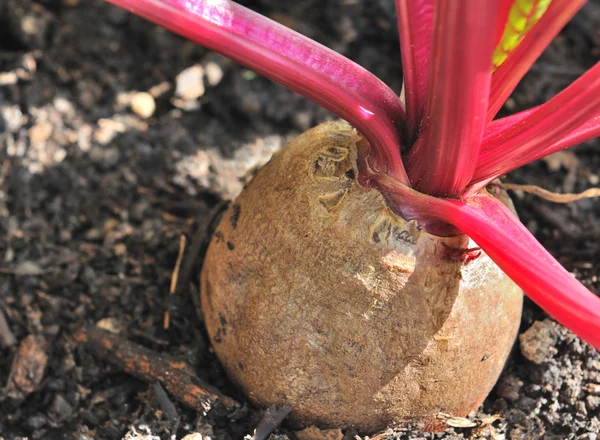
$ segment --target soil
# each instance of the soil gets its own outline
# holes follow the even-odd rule
[[[306,129],[333,116],[312,103],[223,58],[98,0],[0,0],[0,387],[0,438],[63,439],[180,438],[195,432],[195,438],[238,439],[254,431],[262,413],[248,405],[232,417],[217,411],[193,412],[155,384],[130,377],[122,368],[97,357],[74,339],[79,328],[97,325],[158,353],[188,360],[199,378],[241,402],[246,401],[229,383],[211,349],[196,310],[198,275],[210,225],[226,203],[239,192],[249,175],[286,141]],[[520,341],[499,383],[469,427],[465,420],[449,419],[446,433],[421,434],[419,428],[385,433],[380,438],[596,439],[600,429],[600,358],[594,350],[549,319],[534,304],[526,302]],[[292,2],[249,0],[244,3],[355,59],[399,92],[402,78],[392,0],[340,0]],[[569,271],[596,293],[600,292],[600,204],[593,198],[559,206],[518,192],[514,198],[523,222]],[[502,111],[506,114],[544,102],[600,59],[600,1],[589,2],[549,48],[520,85]],[[567,152],[530,165],[508,175],[507,182],[536,184],[552,191],[576,193],[599,183],[600,141],[594,140]],[[174,292],[169,294],[182,234],[188,238]],[[284,422],[274,439],[295,438]],[[163,324],[168,310],[169,328]]]

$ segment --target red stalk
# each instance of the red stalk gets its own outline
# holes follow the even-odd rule
[[[564,26],[583,5],[586,0],[553,0],[549,7],[539,20],[525,36],[518,46],[509,54],[507,59],[496,70],[493,75],[489,101],[489,105],[487,117],[488,122],[492,120],[514,89],[536,60]]]
[[[337,53],[273,21],[228,0],[107,0],[221,54],[283,85],[317,103],[353,124],[373,144],[371,162],[374,167],[408,184],[407,178],[400,154],[400,131],[404,124],[405,112],[402,104],[396,94],[371,73]]]
[[[464,201],[436,198],[419,193],[380,173],[373,173],[371,180],[381,189],[392,207],[396,207],[398,213],[408,218],[424,219],[428,222],[438,221],[450,223],[474,240],[486,253],[531,299],[556,320],[596,348],[600,350],[600,299],[581,284],[558,263],[539,243],[514,215],[498,200],[486,193],[478,194]]]
[[[428,67],[430,54],[431,42],[433,34],[434,0],[396,0],[396,4],[401,50],[404,84],[407,112],[407,121],[410,143],[414,142],[418,134],[421,122],[426,98]]]
[[[435,30],[432,43],[432,53],[428,78],[428,90],[421,135],[413,147],[409,155],[408,169],[410,181],[419,191],[436,196],[451,197],[459,196],[471,179],[476,163],[484,130],[491,75],[490,67],[494,41],[493,28],[499,0],[435,0]]]
[[[530,109],[523,111],[517,113],[503,118],[492,121],[486,128],[483,138],[483,144],[486,144],[490,139],[498,137],[504,132],[508,130],[520,122],[539,107],[535,107]]]
[[[485,139],[482,152],[472,182],[490,181],[510,171],[553,152],[558,151],[557,147],[565,148],[573,143],[564,142],[563,138],[568,137],[585,124],[588,126],[586,133],[593,136],[595,123],[590,126],[590,119],[600,115],[600,61],[576,81],[548,102],[539,106],[510,127]],[[585,139],[580,130],[577,139]]]
[[[504,30],[508,21],[509,13],[511,8],[515,2],[515,0],[501,0],[500,4],[498,8],[496,24],[494,42],[495,47],[500,43]]]

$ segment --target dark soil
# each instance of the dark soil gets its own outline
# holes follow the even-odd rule
[[[260,414],[251,407],[233,422],[219,412],[195,413],[148,383],[135,379],[94,356],[73,340],[76,330],[96,323],[156,352],[183,357],[196,368],[198,376],[240,401],[245,399],[231,387],[209,346],[194,304],[206,228],[214,214],[242,188],[245,177],[288,139],[332,115],[300,97],[208,51],[98,0],[0,0],[0,388],[0,438],[66,439],[177,438],[193,432],[212,438],[241,438],[256,428]],[[527,302],[522,324],[523,333],[540,320],[523,338],[500,382],[475,419],[483,423],[477,428],[452,428],[439,438],[497,438],[596,439],[600,429],[600,358],[594,350],[547,318],[538,308]],[[287,2],[272,0],[249,0],[244,3],[287,24],[356,60],[399,91],[401,76],[392,0],[342,0]],[[586,199],[569,205],[555,205],[518,193],[515,202],[524,222],[559,260],[595,293],[600,291],[600,203]],[[600,58],[600,1],[589,3],[550,47],[508,102],[505,114],[544,102]],[[597,139],[564,154],[528,166],[508,176],[508,182],[535,184],[558,192],[577,192],[599,183],[600,143]],[[177,74],[194,65],[203,65],[205,89],[176,94]],[[188,240],[175,295],[168,294],[182,233]],[[154,95],[155,110],[137,101],[131,110],[132,92],[149,91]],[[390,433],[390,438],[432,438],[415,430]],[[170,316],[169,329],[162,328],[166,310]],[[292,436],[283,424],[279,438]],[[137,115],[146,111],[153,114],[146,120]]]

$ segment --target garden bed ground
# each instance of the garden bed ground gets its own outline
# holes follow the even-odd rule
[[[201,415],[174,401],[170,407],[154,387],[97,358],[74,340],[77,330],[97,323],[151,350],[187,359],[200,377],[240,401],[245,400],[229,383],[212,352],[194,306],[206,227],[224,201],[239,192],[246,176],[293,136],[333,115],[292,93],[216,55],[98,0],[0,0],[0,389],[0,439],[86,439],[153,438],[134,434],[147,432],[164,439],[196,432],[215,439],[239,439],[255,429],[261,414],[250,407],[233,421],[216,410]],[[540,310],[527,301],[520,332],[540,321],[516,350],[500,382],[476,418],[480,427],[452,428],[439,438],[497,438],[596,439],[600,426],[600,358],[596,352],[546,318]],[[340,0],[291,2],[252,0],[243,2],[355,59],[399,91],[401,76],[392,0]],[[555,256],[593,291],[600,292],[600,203],[586,199],[569,205],[556,205],[518,193],[514,199],[523,221]],[[542,57],[508,102],[505,112],[513,112],[545,101],[600,59],[600,2],[594,1],[584,8]],[[571,151],[531,165],[507,176],[509,182],[534,184],[557,192],[577,192],[598,184],[600,171],[600,143],[597,139]],[[188,238],[175,295],[168,294],[182,234]],[[388,433],[389,438],[432,438],[415,430]],[[278,438],[294,437],[283,424]],[[162,328],[167,309],[171,318],[168,330]],[[21,361],[26,370],[23,377],[15,376]]]

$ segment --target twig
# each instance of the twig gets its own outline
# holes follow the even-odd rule
[[[206,251],[212,235],[223,213],[229,205],[229,201],[220,201],[209,213],[206,222],[198,226],[196,231],[193,236],[191,243],[188,249],[187,256],[184,260],[180,271],[179,282],[179,286],[188,286],[190,282],[194,268],[198,266],[201,267]],[[202,320],[202,312],[199,303],[199,299],[196,290],[191,290],[192,300],[196,309],[197,314]]]
[[[3,312],[0,308],[0,348],[6,348],[15,345],[17,341],[9,326]]]
[[[555,203],[564,204],[579,200],[585,198],[589,198],[600,197],[600,188],[592,188],[580,193],[567,193],[565,194],[555,193],[534,185],[524,185],[505,183],[497,183],[496,185],[506,190],[516,190],[526,192]]]
[[[193,370],[186,362],[164,355],[159,354],[146,348],[123,339],[115,335],[96,328],[90,328],[85,330],[80,330],[75,335],[75,340],[80,343],[84,343],[96,356],[115,365],[133,376],[150,383],[158,382],[175,398],[187,406],[198,412],[205,413],[214,407],[222,407],[231,413],[240,410],[240,404],[233,399],[223,394],[219,390],[203,381],[194,374]]]
[[[184,253],[187,240],[186,239],[185,235],[182,234],[180,238],[180,242],[178,255],[175,266],[172,273],[171,282],[169,292],[170,297],[176,292],[179,274],[180,268]],[[168,310],[164,314],[163,328],[168,330],[170,323],[170,314]]]

